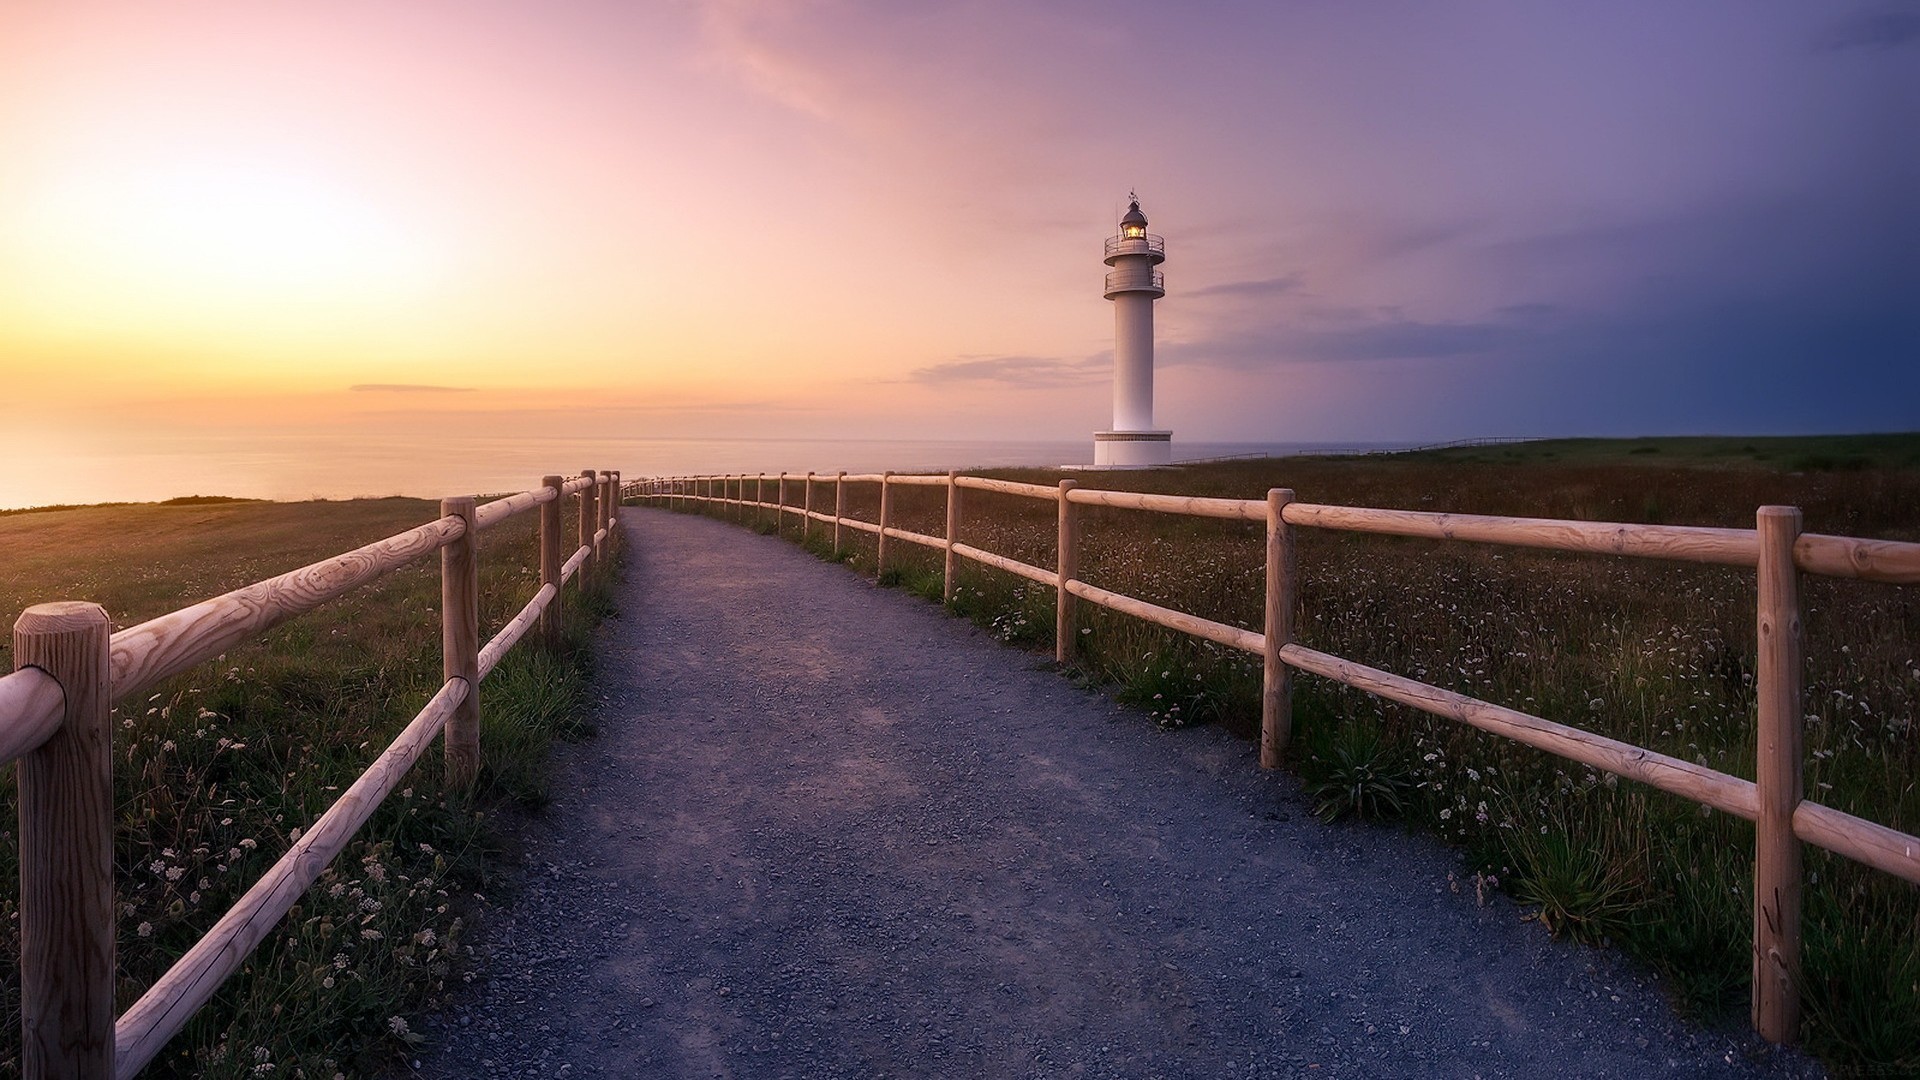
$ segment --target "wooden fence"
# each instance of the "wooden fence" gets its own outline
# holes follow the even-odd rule
[[[23,1076],[99,1079],[134,1077],[194,1015],[309,888],[443,729],[449,783],[471,786],[480,766],[478,687],[483,679],[537,623],[549,647],[559,644],[561,590],[577,575],[592,577],[617,538],[618,473],[587,471],[576,477],[546,476],[540,487],[481,505],[469,497],[442,500],[439,519],[365,546],[110,634],[109,615],[95,603],[65,602],[31,606],[19,617],[14,633],[15,672],[0,679],[0,764],[18,760]],[[113,843],[114,801],[109,714],[114,705],[435,550],[441,552],[443,685],[384,752],[201,939],[122,1015],[114,1016],[116,961]],[[539,507],[542,584],[522,610],[483,647],[479,643],[477,533]],[[578,544],[562,548],[562,502],[578,493]]]
[[[648,479],[628,485],[628,495],[669,503],[755,507],[831,526],[836,551],[846,528],[877,535],[877,575],[886,573],[890,539],[944,551],[945,596],[953,599],[956,559],[965,558],[1056,589],[1056,660],[1072,661],[1074,606],[1079,599],[1264,658],[1259,762],[1266,769],[1280,766],[1291,726],[1291,672],[1304,671],[1642,783],[1757,823],[1754,883],[1752,1022],[1770,1042],[1794,1042],[1798,1032],[1802,873],[1800,843],[1811,843],[1909,881],[1920,884],[1920,839],[1806,799],[1803,786],[1802,616],[1799,573],[1904,584],[1920,584],[1920,544],[1802,533],[1798,508],[1763,505],[1752,530],[1499,517],[1312,504],[1296,501],[1292,490],[1272,489],[1262,501],[1084,489],[1068,478],[1053,487],[951,473],[943,475],[849,474],[732,474]],[[1298,590],[1294,529],[1311,528],[1717,564],[1756,569],[1758,766],[1755,782],[1306,647],[1293,639]],[[1078,580],[1079,507],[1086,504],[1266,525],[1264,627],[1259,633],[1159,606]],[[960,542],[964,491],[987,491],[1057,503],[1059,556],[1050,570]],[[946,488],[945,536],[905,531],[892,525],[892,489],[902,485]],[[846,516],[846,487],[851,484],[880,485],[878,522]],[[833,486],[833,513],[814,509],[816,486]],[[804,485],[800,503],[788,502],[788,482]]]

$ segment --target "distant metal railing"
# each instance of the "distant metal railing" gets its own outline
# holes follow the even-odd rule
[[[1164,257],[1164,239],[1157,235],[1147,234],[1139,237],[1118,236],[1107,238],[1105,242],[1105,256],[1110,259],[1118,256],[1140,254]]]
[[[1105,290],[1109,295],[1117,292],[1155,290],[1164,292],[1164,273],[1156,269],[1142,270],[1138,268],[1129,268],[1110,272],[1105,277]]]

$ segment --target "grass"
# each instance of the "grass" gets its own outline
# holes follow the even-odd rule
[[[115,710],[116,868],[120,918],[119,1007],[124,1009],[219,917],[390,741],[440,684],[438,561],[428,558],[284,626]],[[610,608],[604,590],[568,591],[564,647],[552,654],[527,641],[510,653],[481,688],[483,771],[471,794],[444,790],[439,752],[432,749],[301,902],[144,1074],[159,1077],[328,1077],[377,1071],[401,1060],[417,1039],[409,1022],[468,976],[463,913],[473,896],[500,887],[496,819],[504,809],[539,806],[546,796],[545,752],[550,740],[587,734],[578,719],[589,666],[587,632]],[[82,507],[0,517],[0,609],[9,619],[31,602],[79,598],[101,601],[118,628],[402,530],[437,516],[432,502],[398,499],[287,504],[198,499],[165,504]],[[481,535],[482,635],[501,627],[538,587],[536,520],[527,514]],[[0,970],[0,1075],[18,1071],[18,969]],[[13,777],[0,781],[0,878],[18,880]],[[0,936],[17,956],[17,891],[0,893]]]
[[[1299,635],[1306,645],[1743,776],[1753,777],[1754,584],[1749,570],[1301,530]],[[1296,676],[1291,765],[1342,814],[1398,817],[1460,846],[1478,881],[1496,881],[1533,910],[1545,929],[1582,940],[1613,942],[1664,975],[1681,1007],[1710,1022],[1743,1024],[1750,960],[1752,825],[1702,807],[1320,679]],[[1079,475],[1082,485],[1250,499],[1289,486],[1305,501],[1453,512],[1751,528],[1760,504],[1799,505],[1809,532],[1920,541],[1920,434],[1848,437],[1559,440],[1390,455],[1233,461],[1163,470]],[[1909,833],[1920,832],[1920,589],[1806,579],[1806,786],[1809,797]],[[1809,847],[1804,985],[1807,1044],[1838,1072],[1920,1072],[1920,889]],[[1264,572],[1262,527],[1083,506],[1082,577],[1099,586],[1244,628],[1260,628]],[[1259,717],[1258,659],[1080,604],[1078,664],[1169,728],[1212,721],[1251,738]],[[951,609],[1020,648],[1052,649],[1053,590],[963,561]],[[1045,568],[1055,565],[1053,504],[967,490],[961,532],[968,543]],[[894,492],[897,525],[938,536],[944,532],[944,489],[903,487]],[[890,579],[938,597],[939,555],[902,542],[890,549]],[[847,529],[841,559],[871,577],[873,537]],[[849,515],[876,520],[877,485],[849,486]],[[991,475],[1051,485],[1063,474],[1048,470],[992,470]]]
[[[1412,772],[1393,745],[1383,738],[1379,725],[1347,718],[1336,726],[1314,726],[1315,746],[1308,752],[1306,772],[1310,793],[1316,800],[1316,814],[1328,823],[1350,816],[1363,820],[1397,817],[1403,814],[1414,783]]]

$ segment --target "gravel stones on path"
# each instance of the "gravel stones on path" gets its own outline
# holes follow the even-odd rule
[[[1703,1032],[1679,1022],[1652,982],[1615,955],[1552,940],[1511,903],[1453,887],[1459,857],[1433,840],[1395,829],[1318,823],[1291,776],[1260,773],[1250,746],[1209,728],[1168,733],[920,599],[874,585],[779,540],[709,519],[627,508],[627,564],[616,617],[601,631],[596,740],[558,749],[554,804],[526,826],[524,882],[514,899],[481,919],[482,979],[430,1029],[420,1071],[436,1077],[1657,1077],[1818,1075],[1803,1056],[1768,1053],[1745,1032]]]

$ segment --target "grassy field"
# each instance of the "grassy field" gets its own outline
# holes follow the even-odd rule
[[[1301,530],[1302,638],[1307,645],[1751,778],[1753,774],[1754,581],[1748,570]],[[1298,677],[1292,765],[1321,798],[1326,816],[1395,817],[1460,845],[1470,865],[1464,889],[1504,889],[1529,905],[1549,931],[1624,948],[1663,974],[1683,1007],[1713,1022],[1743,1023],[1749,973],[1752,825],[1307,675]],[[1565,440],[1380,456],[1237,461],[1146,472],[1078,474],[1082,485],[1257,499],[1270,487],[1292,487],[1304,501],[1425,510],[1751,528],[1759,504],[1799,505],[1808,531],[1920,541],[1920,434],[1806,439]],[[1907,832],[1920,832],[1920,744],[1913,727],[1920,696],[1920,589],[1811,578],[1806,581],[1808,796]],[[1807,1043],[1839,1071],[1920,1072],[1920,889],[1808,848],[1804,993]],[[1103,587],[1258,631],[1264,572],[1261,527],[1084,506],[1083,578]],[[1169,728],[1214,721],[1250,736],[1258,722],[1258,659],[1082,605],[1082,669]],[[1052,648],[1053,590],[966,563],[953,608],[1017,645]],[[1054,566],[1055,509],[1049,504],[969,490],[961,534],[967,542],[1044,567]],[[943,534],[944,491],[904,487],[894,493],[901,528]],[[938,600],[939,555],[904,543],[889,581]],[[850,529],[843,559],[871,574],[873,539]],[[876,520],[876,486],[850,488],[849,514]],[[1051,484],[1061,473],[1026,470],[993,474]],[[817,525],[810,547],[831,555]]]
[[[120,903],[120,1007],[124,1009],[221,915],[381,750],[441,684],[438,560],[429,557],[159,687],[116,710],[116,874]],[[408,1021],[465,976],[462,911],[474,894],[498,887],[496,815],[512,806],[538,805],[546,793],[545,752],[551,738],[580,736],[579,704],[588,669],[586,633],[607,608],[603,593],[568,591],[567,645],[555,655],[523,642],[482,687],[484,774],[472,796],[444,792],[437,745],[267,941],[144,1075],[326,1077],[372,1073],[400,1061],[417,1039]],[[401,499],[290,503],[196,499],[167,504],[62,508],[0,514],[0,610],[9,625],[25,605],[55,599],[88,599],[104,604],[118,628],[397,532],[438,516],[434,503]],[[483,637],[510,618],[538,586],[536,515],[523,515],[481,535]],[[19,989],[16,967],[0,968],[0,1075],[18,1074]],[[13,770],[0,784],[0,879],[18,881]],[[18,893],[0,889],[0,948],[17,957]]]

